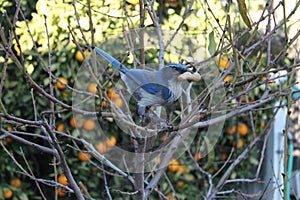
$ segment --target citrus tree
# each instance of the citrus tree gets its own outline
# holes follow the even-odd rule
[[[299,54],[297,45],[299,20],[295,15],[300,2],[293,3],[289,11],[285,3],[263,2],[253,3],[240,0],[233,2],[183,1],[179,0],[139,1],[130,0],[117,2],[112,0],[98,1],[68,1],[56,0],[20,1],[15,2],[3,1],[0,5],[1,17],[0,42],[1,79],[0,86],[1,129],[0,142],[1,149],[0,166],[0,199],[132,199],[192,199],[239,198],[246,195],[239,191],[244,181],[258,181],[267,139],[276,113],[282,105],[292,106],[292,95],[297,92],[291,90],[295,83],[295,74],[299,65]],[[184,93],[178,101],[171,105],[153,107],[148,111],[153,117],[147,126],[140,123],[136,104],[120,79],[118,71],[95,53],[94,46],[100,47],[130,68],[156,70],[171,62],[192,63],[203,78],[197,82],[187,82],[184,86]],[[274,107],[275,100],[281,102],[279,107]],[[282,9],[287,11],[280,16]]]

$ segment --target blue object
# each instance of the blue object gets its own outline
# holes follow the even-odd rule
[[[295,100],[299,98],[300,96],[300,91],[299,87],[294,85],[292,88],[292,91],[295,92],[292,96],[293,100]]]
[[[288,172],[287,177],[286,187],[287,195],[287,200],[288,200],[292,199],[290,198],[291,194],[290,187],[290,181],[292,177],[293,163],[293,153],[294,147],[292,137],[292,136],[289,132],[289,138],[288,142],[289,154],[287,166],[287,174]]]
[[[196,71],[195,67],[190,64],[185,65],[181,64],[173,63],[168,64],[164,67],[158,71],[154,71],[138,69],[130,69],[121,63],[116,59],[101,49],[97,47],[95,47],[96,52],[109,62],[115,68],[119,68],[122,79],[126,85],[128,90],[137,102],[139,107],[138,112],[140,116],[145,115],[145,108],[154,105],[160,105],[167,104],[171,103],[175,101],[181,96],[182,92],[182,83],[184,79],[178,78],[181,75],[186,72],[193,74],[198,74],[200,78],[200,75]],[[191,81],[186,79],[184,80]]]

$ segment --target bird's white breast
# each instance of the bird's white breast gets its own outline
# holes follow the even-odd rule
[[[170,103],[177,100],[182,94],[182,82],[176,81],[169,81],[169,88],[172,92],[171,96],[168,103]]]

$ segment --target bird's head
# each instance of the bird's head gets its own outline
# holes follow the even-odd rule
[[[196,82],[194,81],[199,81],[201,77],[199,73],[197,72],[195,67],[191,64],[189,63],[185,65],[181,64],[173,63],[171,63],[165,66],[173,70],[178,74],[178,78],[176,78],[180,81],[191,81]]]

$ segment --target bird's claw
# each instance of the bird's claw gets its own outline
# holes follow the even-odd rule
[[[174,129],[175,128],[171,125],[167,126],[167,128],[168,132],[172,132]]]
[[[163,129],[167,132],[172,132],[174,129],[173,125],[169,124],[169,121],[166,120],[164,123],[165,123]]]

